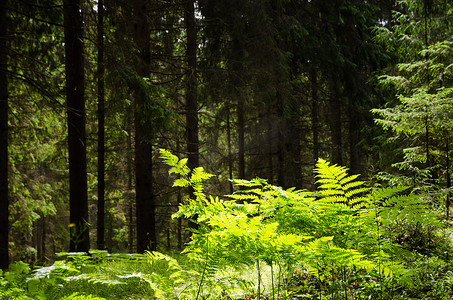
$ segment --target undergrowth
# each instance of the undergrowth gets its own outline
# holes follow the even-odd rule
[[[422,299],[451,299],[453,275],[449,262],[451,249],[450,229],[443,227],[427,204],[407,187],[399,186],[371,189],[355,175],[348,175],[346,168],[330,164],[322,159],[318,161],[315,171],[318,187],[316,192],[282,188],[269,184],[265,179],[234,180],[238,191],[222,198],[205,194],[203,182],[214,176],[199,168],[191,170],[186,166],[187,159],[179,159],[167,151],[161,149],[161,157],[170,167],[169,173],[177,176],[173,186],[190,190],[194,196],[180,206],[173,218],[187,218],[198,225],[182,254],[172,255],[154,252],[143,255],[111,254],[101,251],[92,251],[89,255],[82,253],[68,253],[53,265],[32,270],[25,263],[17,262],[0,278],[0,298],[5,299],[94,299]]]

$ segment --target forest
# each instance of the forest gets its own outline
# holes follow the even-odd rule
[[[453,125],[453,2],[446,0],[11,0],[0,0],[0,299],[8,299],[354,299],[453,299],[453,221],[451,216]]]

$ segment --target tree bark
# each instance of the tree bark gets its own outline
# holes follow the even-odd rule
[[[425,118],[425,140],[426,158],[426,164],[427,168],[430,168],[431,166],[430,153],[429,141],[430,137],[429,126],[429,118],[427,115]]]
[[[97,76],[98,84],[98,149],[97,147],[98,155],[98,166],[97,173],[98,185],[97,230],[97,248],[101,250],[105,249],[105,102],[104,79],[105,75],[104,54],[104,9],[103,0],[98,0],[98,30],[97,34],[98,46],[98,53],[97,62],[98,72]]]
[[[244,71],[243,58],[244,60],[244,49],[240,37],[234,35],[232,42],[232,54],[230,61],[232,73],[231,74],[232,78],[231,81],[232,97],[237,99],[237,105],[236,109],[237,119],[237,130],[238,138],[237,142],[238,148],[238,179],[246,179],[245,168],[245,110],[245,98],[243,93],[244,87],[243,75]]]
[[[451,184],[450,167],[450,147],[449,142],[450,138],[447,132],[446,145],[446,188],[449,189],[451,188]],[[447,194],[446,201],[446,216],[447,222],[450,218],[450,206],[451,194],[450,190]]]
[[[273,154],[274,156],[273,149],[273,126],[273,122],[272,108],[270,104],[267,104],[267,131],[266,135],[267,145],[267,154],[268,174],[268,182],[271,184],[275,183],[274,182],[274,175]]]
[[[244,101],[240,95],[239,94],[238,101],[237,111],[238,125],[238,174],[239,179],[245,179],[245,134],[244,111]]]
[[[280,92],[277,92],[277,99],[280,104],[278,112],[279,117],[278,156],[279,163],[278,170],[278,181],[280,186],[284,188],[299,187],[300,176],[296,173],[300,172],[300,150],[296,143],[299,143],[299,139],[294,126],[294,121],[291,115],[290,110],[287,106],[288,99],[283,98]]]
[[[311,84],[311,123],[313,150],[314,165],[316,165],[319,158],[320,153],[319,134],[319,106],[318,87],[318,83],[316,71],[312,71],[310,76]]]
[[[197,45],[197,33],[195,23],[194,0],[188,0],[185,2],[184,13],[184,17],[186,29],[187,42],[186,57],[187,66],[186,85],[186,124],[187,146],[187,156],[188,160],[187,164],[190,169],[193,169],[199,166],[199,153],[198,130],[198,112],[197,89],[197,59],[196,55]]]
[[[86,166],[86,146],[84,82],[83,31],[83,26],[80,0],[64,0],[64,25],[65,59],[66,95],[68,134],[69,172],[70,194],[70,232],[71,236],[70,241],[70,251],[88,251],[90,246],[89,236],[88,219],[87,177]]]
[[[228,162],[229,180],[230,178],[229,186],[229,190],[230,194],[232,194],[234,190],[233,189],[233,182],[232,184],[233,176],[233,162],[231,146],[231,131],[230,112],[230,108],[228,104],[227,111],[226,119],[227,133],[227,137],[228,157]]]
[[[331,118],[330,122],[332,147],[332,163],[340,165],[343,165],[342,152],[343,154],[342,135],[342,124],[341,119],[342,113],[342,109],[338,93],[337,84],[336,82],[333,83],[334,86],[330,100],[330,116]],[[331,79],[335,80],[335,78]]]
[[[177,221],[177,244],[178,250],[182,250],[183,248],[183,240],[182,236],[183,230],[182,222],[182,218],[178,218]],[[178,189],[177,194],[177,206],[179,207],[183,202],[182,198],[182,194],[181,189]],[[178,139],[176,142],[176,152],[178,156],[179,159],[180,157],[180,152],[181,154],[180,146],[180,142]]]
[[[145,99],[136,95],[135,104],[135,134],[136,200],[137,243],[137,252],[144,253],[146,250],[153,251],[157,250],[157,242],[155,218],[155,207],[153,191],[153,178],[152,145],[150,139],[149,128],[145,128],[145,124],[141,121],[141,113],[145,108]],[[146,0],[133,0],[134,24],[134,40],[139,52],[136,67],[137,74],[141,77],[149,77],[150,59],[150,31],[149,24],[146,13],[148,9]]]
[[[187,165],[192,171],[199,166],[199,152],[198,129],[198,110],[197,87],[197,59],[196,55],[197,45],[197,31],[195,23],[195,15],[194,0],[186,0],[184,7],[184,18],[186,30],[186,61],[187,65],[185,98],[186,102],[186,130],[187,152]],[[194,222],[190,222],[189,226],[195,229],[199,226]],[[190,189],[190,194],[193,194],[193,189]],[[198,218],[194,215],[194,219]]]
[[[36,241],[35,245],[37,252],[37,261],[40,263],[45,263],[46,261],[45,256],[46,258],[46,216],[42,215],[41,215],[39,219],[36,222],[36,227],[34,236],[35,236]]]
[[[133,114],[133,108],[131,105],[128,109],[127,138],[126,136],[127,150],[127,180],[128,202],[128,249],[129,253],[134,253],[134,222],[133,218],[134,214],[134,206],[133,187],[134,173],[133,162],[133,153],[132,138],[133,130],[132,126]]]
[[[353,103],[349,103],[349,109],[348,113],[349,117],[349,126],[348,130],[349,142],[349,166],[350,174],[359,174],[361,171],[361,165],[358,145],[360,137],[360,116],[358,110],[353,108]]]
[[[7,28],[8,24],[6,7],[8,1],[2,0],[0,3],[0,229],[0,269],[7,270],[9,263],[8,245],[9,229],[9,224],[8,220],[9,216],[8,174],[8,98],[7,63]]]

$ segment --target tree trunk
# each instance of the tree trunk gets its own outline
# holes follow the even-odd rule
[[[186,101],[186,128],[187,150],[187,166],[192,170],[199,166],[199,153],[198,130],[198,112],[197,89],[197,59],[196,55],[197,45],[197,33],[195,23],[194,0],[186,0],[184,7],[184,18],[186,30],[186,64],[187,62],[186,87],[185,95]],[[199,226],[194,222],[190,222],[189,225],[192,228],[196,228]],[[193,190],[191,189],[189,194],[193,194]],[[194,217],[196,220],[197,216]]]
[[[237,112],[238,124],[238,175],[239,179],[245,179],[245,134],[244,111],[244,101],[241,96],[242,95],[239,95],[238,100]]]
[[[425,140],[426,158],[426,164],[427,168],[430,168],[431,166],[430,155],[429,138],[430,140],[429,127],[429,118],[428,115],[425,119]]]
[[[6,6],[8,1],[2,0],[0,3],[0,229],[0,269],[7,270],[9,263],[8,245],[9,227],[9,221],[8,223],[9,213],[8,176],[8,92],[7,69],[7,26],[8,24]]]
[[[285,164],[285,157],[284,153],[285,149],[284,144],[285,143],[284,130],[283,128],[285,123],[283,117],[284,119],[283,110],[283,105],[280,101],[282,100],[278,96],[277,92],[277,97],[278,109],[277,113],[278,119],[278,126],[277,131],[278,129],[277,144],[277,157],[278,161],[277,168],[277,177],[278,185],[284,188],[286,187]]]
[[[196,76],[197,72],[197,59],[196,55],[197,45],[197,33],[195,23],[194,0],[188,0],[185,2],[184,17],[186,29],[187,40],[186,59],[187,64],[186,87],[186,124],[187,146],[187,156],[188,160],[187,164],[190,169],[193,169],[199,166],[199,154],[198,131],[198,112],[197,89],[197,80]]]
[[[182,235],[183,229],[182,222],[182,218],[178,218],[177,221],[177,244],[178,250],[182,250],[183,248],[183,242]],[[177,207],[178,207],[183,203],[182,198],[182,194],[181,189],[178,189],[177,194]],[[179,160],[180,158],[180,152],[181,154],[180,146],[180,142],[178,139],[176,142],[176,150]]]
[[[299,147],[297,147],[297,143],[299,143],[299,138],[294,125],[294,117],[292,116],[294,107],[291,107],[287,94],[283,92],[284,90],[279,83],[276,98],[279,104],[278,111],[279,122],[278,149],[278,158],[279,162],[278,171],[278,184],[284,188],[294,187],[298,187],[300,179],[298,172],[300,173],[300,157]]]
[[[34,234],[36,241],[35,245],[37,252],[37,259],[38,263],[45,263],[46,261],[45,256],[46,258],[46,216],[42,215],[41,215],[39,219],[36,222],[36,228],[35,232],[37,232]]]
[[[230,87],[233,92],[232,97],[237,99],[237,118],[238,148],[238,179],[246,179],[245,170],[245,115],[244,106],[245,104],[243,75],[244,71],[243,67],[244,55],[244,50],[240,38],[236,37],[233,37],[232,46],[231,68],[232,72],[231,86]]]
[[[97,248],[101,250],[105,249],[105,130],[104,126],[105,122],[105,105],[104,78],[105,74],[104,57],[104,13],[103,0],[98,0],[98,30],[97,34],[98,44],[98,55],[97,59],[98,69],[98,116],[98,167],[97,171],[98,183],[97,230]]]
[[[145,110],[145,99],[136,95],[135,104],[135,151],[136,181],[136,211],[137,233],[137,252],[144,253],[146,250],[153,251],[157,250],[157,240],[155,222],[155,206],[153,192],[153,182],[152,173],[153,169],[152,156],[152,145],[149,138],[149,129],[145,128],[145,124],[140,120],[140,111]],[[142,77],[149,77],[150,59],[150,31],[147,13],[148,9],[146,0],[133,0],[134,22],[134,40],[139,52],[136,67],[137,74]]]
[[[68,130],[69,175],[70,191],[70,231],[71,235],[70,242],[70,251],[88,251],[90,246],[89,238],[88,217],[87,181],[86,162],[85,102],[84,95],[84,72],[83,41],[83,26],[80,0],[64,0],[64,24],[66,95]]]
[[[233,182],[232,184],[233,176],[233,161],[231,147],[231,131],[230,112],[230,108],[228,104],[226,118],[227,118],[226,122],[227,130],[227,137],[228,157],[228,165],[229,177],[230,181],[229,184],[229,189],[231,195],[233,192]]]
[[[318,83],[316,71],[312,71],[310,75],[311,85],[311,96],[312,100],[311,105],[311,123],[313,150],[314,165],[316,165],[319,158],[320,153],[319,134],[319,106],[318,87]]]
[[[333,147],[332,152],[332,163],[340,165],[343,165],[342,152],[343,151],[342,147],[342,125],[341,118],[342,114],[341,105],[338,93],[337,87],[337,83],[333,82],[334,88],[330,100],[330,115],[331,139]]]
[[[41,246],[41,250],[42,256],[40,259],[44,264],[47,262],[46,255],[47,248],[46,239],[47,234],[46,221],[47,217],[43,215],[42,220],[42,231]]]
[[[268,117],[267,124],[267,131],[266,135],[267,143],[267,154],[268,174],[268,182],[271,184],[275,183],[274,182],[274,177],[273,156],[273,133],[272,135],[273,129],[273,121],[272,108],[270,104],[268,104],[267,107],[267,113]]]
[[[127,143],[127,180],[128,202],[128,249],[129,253],[134,253],[134,219],[133,221],[134,211],[133,182],[134,178],[133,173],[133,154],[132,137],[133,131],[132,127],[133,113],[133,108],[131,105],[128,109],[128,119],[126,143]]]
[[[451,184],[450,167],[450,152],[449,147],[450,149],[449,141],[449,137],[447,132],[446,145],[446,188],[449,189],[451,188]],[[450,206],[451,194],[450,190],[447,194],[446,201],[446,216],[447,222],[450,218]]]
[[[183,230],[182,225],[182,219],[180,216],[177,220],[177,248],[178,250],[182,250],[183,248],[183,243],[182,234]],[[177,200],[178,208],[181,203],[182,205],[182,197],[181,192],[182,191],[178,190],[177,196]]]
[[[357,174],[361,173],[361,165],[358,145],[360,137],[360,116],[358,110],[353,108],[353,103],[349,103],[349,113],[348,111],[349,118],[349,126],[348,130],[349,140],[349,164],[350,174]]]
[[[303,185],[302,166],[301,154],[302,150],[301,141],[301,137],[306,134],[298,124],[299,120],[298,111],[300,109],[298,100],[292,104],[295,106],[290,110],[291,114],[290,123],[290,130],[291,130],[289,143],[289,147],[288,151],[290,155],[288,162],[292,168],[294,172],[294,176],[291,182],[291,187],[296,187],[297,189],[301,189]]]

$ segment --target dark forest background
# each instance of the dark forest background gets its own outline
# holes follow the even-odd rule
[[[112,252],[182,249],[190,234],[191,222],[170,217],[193,191],[179,191],[171,188],[174,179],[168,176],[168,169],[158,157],[160,147],[186,159],[190,168],[201,166],[214,175],[207,187],[209,193],[220,196],[234,191],[230,179],[259,177],[284,188],[314,189],[313,170],[318,157],[348,167],[351,174],[360,174],[376,185],[409,185],[449,218],[453,93],[453,5],[447,0],[264,0],[255,1],[235,0],[105,0],[91,1],[69,0],[1,0],[0,5],[0,257],[2,269],[15,260],[50,262],[59,251],[87,251],[91,248],[106,249]]]

